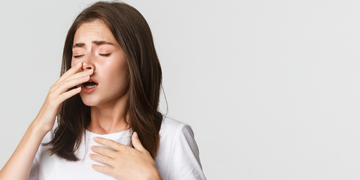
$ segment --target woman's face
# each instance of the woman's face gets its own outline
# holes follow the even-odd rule
[[[111,105],[120,101],[127,101],[128,93],[129,76],[127,63],[125,55],[122,49],[112,34],[109,28],[100,20],[96,20],[92,22],[82,24],[77,30],[74,37],[73,47],[72,67],[81,62],[83,62],[83,70],[93,69],[94,73],[90,76],[90,80],[96,83],[86,83],[79,85],[82,89],[80,95],[85,105],[92,106]]]

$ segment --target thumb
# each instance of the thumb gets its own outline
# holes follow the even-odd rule
[[[146,150],[143,146],[139,138],[138,139],[138,135],[135,131],[132,136],[132,141],[134,148],[140,151],[142,151]]]

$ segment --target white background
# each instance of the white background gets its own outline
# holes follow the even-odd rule
[[[284,180],[317,179],[360,179],[360,133],[359,129],[360,87],[359,57],[360,39],[360,2],[347,0],[275,0],[271,1],[261,0],[242,1],[238,0],[184,0],[180,1],[158,0],[125,0],[141,12],[150,24],[163,70],[163,83],[169,106],[168,116],[192,125],[200,151],[203,168],[208,179]],[[83,0],[50,1],[42,0],[0,1],[0,51],[1,65],[0,76],[1,80],[0,107],[0,168],[4,165],[16,147],[31,121],[34,119],[46,96],[49,88],[59,78],[62,50],[67,31],[77,14],[92,2]],[[166,106],[162,102],[161,109],[166,112]]]

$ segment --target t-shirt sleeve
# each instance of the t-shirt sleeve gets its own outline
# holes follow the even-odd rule
[[[203,172],[199,156],[199,150],[194,138],[194,134],[192,129],[189,125],[185,124],[177,130],[173,143],[172,148],[172,153],[170,156],[169,168],[168,170],[169,174],[168,179],[171,180],[207,180]]]

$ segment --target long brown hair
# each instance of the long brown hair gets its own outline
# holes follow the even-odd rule
[[[134,8],[124,3],[114,2],[97,2],[84,10],[79,14],[70,28],[66,38],[64,47],[61,71],[61,75],[65,73],[71,66],[73,41],[76,30],[84,23],[92,22],[97,19],[102,20],[109,28],[117,41],[125,53],[129,70],[130,83],[129,88],[130,93],[127,108],[129,116],[128,122],[133,131],[137,132],[140,140],[145,148],[149,151],[153,158],[155,158],[159,144],[159,135],[162,119],[162,115],[158,110],[162,73],[160,65],[155,49],[151,32],[149,27],[143,16]],[[53,134],[53,139],[45,145],[53,145],[49,150],[52,155],[55,154],[62,158],[71,161],[77,161],[79,160],[74,153],[79,147],[86,128],[91,122],[90,107],[83,103],[79,94],[78,94],[64,101],[56,121],[58,125]]]

